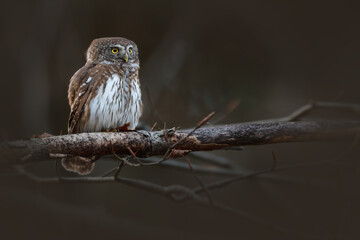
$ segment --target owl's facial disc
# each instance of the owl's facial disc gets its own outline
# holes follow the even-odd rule
[[[138,51],[137,47],[135,43],[127,39],[118,37],[113,37],[111,38],[104,38],[94,39],[88,49],[86,56],[87,62],[95,63],[116,64],[126,63],[129,64],[136,62],[138,62]]]

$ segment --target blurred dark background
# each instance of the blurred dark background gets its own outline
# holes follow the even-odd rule
[[[54,1],[2,1],[0,3],[1,84],[0,102],[1,106],[0,131],[2,140],[25,138],[45,132],[53,134],[66,133],[69,110],[67,99],[67,90],[70,78],[85,62],[84,52],[94,38],[113,36],[126,37],[136,42],[140,50],[141,79],[145,109],[142,123],[151,126],[156,120],[161,127],[164,120],[168,127],[192,127],[211,111],[222,111],[234,98],[240,101],[239,106],[221,122],[222,124],[257,120],[284,116],[311,100],[348,102],[359,103],[360,52],[359,7],[356,1],[208,1]],[[214,198],[273,224],[288,229],[288,233],[238,217],[199,206],[192,203],[176,204],[162,197],[118,184],[39,184],[18,176],[12,176],[10,170],[3,169],[0,183],[1,211],[0,226],[2,239],[97,239],[101,238],[154,239],[358,239],[360,235],[358,228],[360,216],[358,187],[360,183],[359,166],[349,163],[359,159],[359,149],[355,148],[343,158],[347,164],[303,167],[250,179],[213,192]],[[229,152],[221,151],[214,153],[231,158],[238,167],[255,170],[271,165],[271,149],[275,150],[280,165],[324,160],[342,153],[350,145],[345,143],[307,143],[254,147],[249,147],[243,152]],[[165,185],[178,184],[196,186],[192,173],[163,168],[124,169],[123,176],[145,179]],[[53,163],[43,163],[33,168],[41,174],[48,176],[55,174]],[[105,161],[97,164],[96,174],[104,172],[113,165]],[[218,178],[212,176],[201,176],[206,183]]]

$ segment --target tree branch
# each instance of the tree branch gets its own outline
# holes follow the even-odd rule
[[[208,151],[222,149],[227,149],[236,146],[269,144],[289,142],[300,142],[330,140],[351,140],[360,130],[360,121],[345,121],[331,122],[327,121],[317,122],[302,122],[249,123],[199,128],[194,133],[192,129],[175,131],[174,129],[153,132],[145,131],[135,131],[112,133],[107,132],[93,133],[86,133],[56,136],[9,142],[1,144],[1,161],[8,160],[12,156],[23,156],[20,162],[33,161],[32,159],[49,159],[50,155],[69,156],[85,156],[83,157],[112,154],[114,152],[120,155],[130,155],[129,148],[136,153],[136,157],[147,157],[155,155],[163,155],[169,150],[169,144],[175,145],[174,149],[186,152],[195,151]],[[15,164],[14,158],[10,164]],[[167,140],[164,138],[167,134]]]

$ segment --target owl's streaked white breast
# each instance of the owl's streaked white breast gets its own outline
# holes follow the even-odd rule
[[[99,87],[94,98],[90,100],[89,109],[89,118],[85,124],[83,131],[86,132],[96,132],[108,129],[117,128],[129,124],[128,130],[134,130],[138,123],[141,113],[141,92],[140,87],[136,79],[128,79],[125,73],[122,80],[118,74],[112,74],[110,78]]]

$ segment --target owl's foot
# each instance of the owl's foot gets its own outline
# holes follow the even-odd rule
[[[107,128],[103,130],[106,132],[115,132],[128,131],[132,131],[129,128],[130,124],[129,121],[127,124],[126,122],[123,126],[115,128]]]
[[[105,131],[106,132],[118,132],[118,130],[114,128],[108,129],[110,128],[106,128]]]
[[[117,130],[118,132],[123,131],[129,131],[128,126],[129,128],[130,124],[129,122],[127,123],[125,123],[122,127],[118,127]]]

